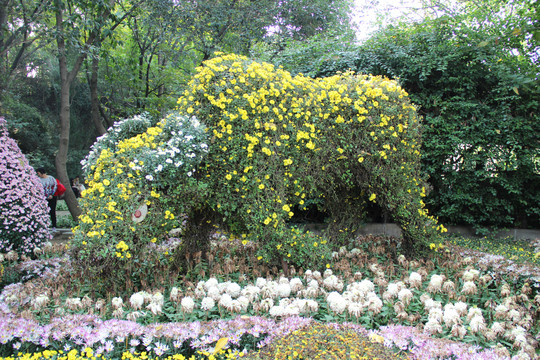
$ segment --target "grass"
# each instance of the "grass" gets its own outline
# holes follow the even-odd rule
[[[535,248],[532,242],[528,240],[521,240],[510,237],[499,238],[491,237],[474,238],[459,236],[450,236],[446,239],[448,243],[456,246],[502,256],[509,260],[521,263],[528,263],[536,265],[540,265],[540,250]]]

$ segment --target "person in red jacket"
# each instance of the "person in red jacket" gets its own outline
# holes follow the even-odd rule
[[[55,178],[47,174],[45,168],[41,167],[35,170],[43,186],[45,197],[48,203],[52,227],[52,231],[56,231],[57,221],[56,217],[56,213],[57,197],[54,195],[57,189],[57,183]]]

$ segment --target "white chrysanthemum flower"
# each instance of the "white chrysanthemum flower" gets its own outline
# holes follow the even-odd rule
[[[522,335],[526,335],[527,333],[526,329],[520,326],[517,326],[515,327],[505,334],[509,339],[514,340],[515,340],[517,336]]]
[[[470,270],[465,271],[462,277],[463,280],[466,281],[473,281],[479,278],[480,271],[474,269],[470,269]]]
[[[415,272],[412,272],[409,277],[409,283],[411,287],[416,288],[420,287],[422,283],[422,277],[419,273]]]
[[[400,255],[399,255],[397,259],[399,264],[401,265],[405,265],[407,261],[406,257],[402,254]]]
[[[44,294],[41,294],[32,300],[33,309],[38,310],[46,306],[49,301],[49,297],[48,296]]]
[[[494,322],[492,325],[491,330],[497,335],[503,335],[505,332],[504,324],[503,324],[499,322]]]
[[[285,312],[283,307],[279,306],[272,306],[269,311],[270,316],[274,317],[278,317],[283,316],[284,312]]]
[[[366,294],[375,290],[375,286],[374,285],[370,280],[366,279],[363,280],[358,283],[358,289],[365,294]]]
[[[311,280],[310,282],[309,280],[308,287],[313,288],[318,290],[319,289],[319,285],[318,281],[314,280]]]
[[[468,311],[468,307],[467,303],[459,301],[460,302],[456,302],[454,305],[455,310],[461,315],[459,316],[464,316],[466,315]]]
[[[523,350],[521,350],[513,356],[512,355],[511,360],[533,360],[530,355]],[[519,348],[520,346],[520,344],[516,342],[516,343],[513,344],[514,347]]]
[[[307,304],[307,299],[294,299],[293,302],[293,306],[299,309],[299,313],[302,314],[306,314],[309,310]]]
[[[515,309],[511,309],[507,314],[507,319],[513,320],[511,321],[515,323],[516,323],[520,321],[523,318],[519,311]]]
[[[261,301],[259,305],[259,309],[264,312],[268,312],[274,305],[274,300],[271,298],[266,298]]]
[[[501,287],[501,297],[507,297],[511,295],[511,289],[509,285],[509,284],[504,283]]]
[[[241,295],[241,292],[242,288],[236,282],[232,282],[230,283],[229,283],[226,289],[226,293],[228,293],[231,297],[236,298]]]
[[[285,307],[284,310],[283,316],[297,316],[300,314],[300,310],[299,309],[296,305],[296,303],[292,303]]]
[[[217,287],[219,283],[219,282],[216,278],[210,277],[205,283],[205,288],[207,291],[212,287]]]
[[[387,287],[387,291],[391,297],[393,297],[397,296],[400,290],[401,290],[399,285],[396,283],[389,283]]]
[[[228,281],[220,283],[217,284],[217,288],[218,288],[221,294],[226,293],[227,288],[231,282],[232,281]]]
[[[127,317],[126,315],[127,320],[135,322],[137,321],[137,319],[145,315],[145,313],[140,311],[134,311],[129,313],[128,313]]]
[[[301,290],[303,289],[303,284],[301,279],[297,277],[296,277],[290,280],[290,282],[291,292],[296,293]]]
[[[323,279],[322,278],[321,273],[318,271],[313,271],[312,275],[314,279],[319,280]]]
[[[437,334],[438,333],[442,333],[443,329],[442,330],[442,325],[435,319],[429,319],[427,323],[426,323],[424,327],[424,331],[431,335]]]
[[[258,300],[261,289],[259,287],[251,285],[248,285],[242,290],[241,295],[244,296],[249,299],[250,302],[254,302],[254,301]]]
[[[470,319],[469,325],[470,325],[471,332],[475,333],[479,332],[484,333],[486,330],[485,321],[483,317],[481,316],[474,316],[474,317]]]
[[[477,293],[477,288],[476,284],[472,281],[465,281],[461,292],[466,295],[473,295]]]
[[[268,281],[265,286],[261,288],[261,296],[264,298],[274,298],[278,296],[277,287],[277,283],[273,281]]]
[[[447,308],[445,307],[443,318],[443,320],[446,326],[450,328],[454,325],[459,324],[461,323],[461,319],[459,314],[457,310],[453,307],[449,307]]]
[[[120,308],[114,308],[116,309],[112,312],[112,316],[115,318],[122,318],[124,314],[124,311],[122,307],[118,307]]]
[[[330,275],[326,277],[325,277],[323,282],[323,286],[328,290],[335,290],[335,285],[337,284],[338,280],[338,278],[334,275]]]
[[[284,308],[288,306],[292,303],[292,300],[289,298],[282,298],[281,300],[280,298],[278,305]]]
[[[405,288],[401,290],[400,290],[398,294],[398,296],[399,300],[403,302],[405,305],[406,306],[408,305],[413,297],[413,294],[409,289]]]
[[[423,293],[420,297],[420,299],[421,303],[425,306],[427,300],[432,300],[431,296],[429,294],[425,293]]]
[[[317,288],[309,286],[303,291],[303,296],[307,298],[315,298],[318,296],[319,292],[318,288]]]
[[[305,271],[304,276],[306,280],[309,280],[313,278],[313,274],[311,270],[309,270],[309,269]]]
[[[444,282],[442,288],[445,293],[449,294],[453,292],[455,292],[455,284],[453,281],[449,280],[448,280]]]
[[[289,284],[289,279],[285,277],[282,276],[282,278],[281,276],[278,282],[278,284]]]
[[[433,300],[434,299],[429,298],[425,300],[424,306],[427,312],[434,308],[442,309],[442,305],[441,302]]]
[[[160,292],[156,292],[156,293],[152,295],[151,302],[159,305],[162,307],[164,303],[164,297]]]
[[[226,294],[222,294],[219,300],[218,304],[222,307],[226,308],[226,309],[230,308],[233,299],[230,295],[225,293]]]
[[[289,284],[288,283],[286,284],[278,284],[277,289],[276,287],[277,295],[282,298],[286,298],[290,296],[291,292],[291,288]]]
[[[431,276],[430,282],[426,290],[431,293],[436,292],[440,292],[442,288],[442,285],[444,281],[444,276],[435,274]]]
[[[201,304],[201,309],[205,311],[209,311],[213,309],[215,305],[215,301],[213,298],[209,297],[206,297],[202,299]]]
[[[476,307],[471,307],[473,308],[470,308],[467,315],[467,319],[470,321],[473,317],[483,317],[482,311],[481,309]]]
[[[145,307],[149,310],[155,315],[159,315],[162,311],[162,307],[160,304],[153,302],[151,302]]]
[[[221,293],[217,286],[213,286],[213,287],[208,288],[207,292],[207,296],[210,297],[215,301],[219,301],[219,300],[221,297]]]
[[[199,281],[195,289],[195,297],[197,298],[201,298],[205,296],[206,296],[206,285],[204,281]],[[170,299],[173,301],[175,300]]]
[[[456,324],[452,326],[451,332],[452,336],[457,337],[461,338],[462,340],[467,333],[467,332],[466,328],[462,325],[461,325]]]
[[[177,302],[179,298],[179,289],[176,287],[172,287],[170,293],[170,300],[174,302]]]
[[[430,320],[435,320],[440,323],[443,319],[444,315],[442,310],[438,308],[433,308],[429,311],[428,318]]]
[[[378,314],[382,310],[383,304],[382,300],[374,293],[370,292],[367,297],[367,304],[368,310],[373,312],[374,314]]]
[[[333,271],[330,269],[326,269],[323,274],[323,277],[326,278],[332,275],[333,275]]]
[[[82,308],[82,303],[80,298],[78,297],[76,298],[66,298],[65,302],[65,306],[69,309],[72,310],[76,310]]]
[[[310,299],[308,299],[306,304],[309,311],[313,313],[314,313],[318,312],[319,306],[318,302],[314,300]]]
[[[114,297],[111,301],[112,305],[114,309],[118,309],[122,307],[123,306],[123,302],[122,298],[118,297]]]
[[[247,297],[243,296],[239,296],[237,300],[240,304],[241,306],[241,310],[244,312],[246,312],[249,306],[250,302],[250,301]]]
[[[356,318],[360,317],[363,311],[363,307],[361,303],[357,302],[350,302],[348,305],[348,313]]]
[[[347,307],[347,302],[342,296],[342,295],[337,292],[333,291],[328,295],[326,300],[331,311],[332,311],[337,314],[341,314]]]
[[[193,298],[189,296],[182,298],[181,303],[181,307],[183,312],[188,314],[192,312],[193,312],[195,305]]]
[[[232,300],[229,306],[228,308],[227,306],[227,310],[234,313],[240,313],[242,310],[242,304],[237,300]]]

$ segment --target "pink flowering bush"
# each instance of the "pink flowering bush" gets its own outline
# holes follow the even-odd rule
[[[9,138],[5,119],[0,116],[0,252],[6,252],[15,251],[20,254],[30,254],[43,243],[51,239],[51,235],[48,231],[49,221],[48,208],[43,193],[43,188],[34,170],[30,165],[14,140]]]

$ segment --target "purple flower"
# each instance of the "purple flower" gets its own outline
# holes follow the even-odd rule
[[[44,242],[49,241],[52,237],[48,230],[49,226],[49,221],[48,209],[42,186],[35,172],[13,139],[8,136],[7,123],[4,118],[0,116],[0,251],[5,253],[14,250],[20,254],[31,254],[36,247],[41,247]]]

